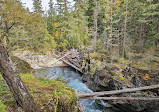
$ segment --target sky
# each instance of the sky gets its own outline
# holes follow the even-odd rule
[[[21,0],[21,2],[23,3],[23,7],[24,5],[27,9],[27,7],[31,10],[29,11],[33,11],[33,0]],[[50,0],[40,0],[42,1],[43,11],[47,10],[49,7],[48,3],[49,3]],[[56,0],[53,0],[54,4],[56,4]],[[73,0],[68,0],[71,2]]]
[[[22,0],[20,1],[25,4],[24,5],[27,9],[27,6],[30,10],[31,12],[33,9],[33,0]],[[48,5],[49,0],[42,0],[42,4],[44,12],[46,9],[48,9],[49,6]],[[54,4],[56,4],[56,0],[53,0]]]

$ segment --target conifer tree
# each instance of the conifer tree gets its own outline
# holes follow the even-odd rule
[[[88,4],[87,0],[76,0],[75,3],[74,7],[74,11],[72,12],[71,13],[68,20],[68,32],[67,37],[69,44],[69,48],[79,48],[81,46],[86,46],[84,45],[88,44],[89,38],[88,29],[89,31],[88,27],[88,23],[87,21],[88,17],[86,16],[86,12],[88,8]]]
[[[49,4],[48,16],[51,17],[55,16],[56,12],[55,11],[53,0],[50,0],[48,4]]]
[[[33,0],[33,7],[34,13],[43,14],[42,7],[42,3],[41,5],[42,1],[40,0]]]

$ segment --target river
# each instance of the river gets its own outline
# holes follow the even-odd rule
[[[56,78],[60,78],[58,79],[65,80],[67,82],[68,86],[69,86],[78,91],[85,93],[89,93],[94,92],[88,88],[85,84],[85,83],[82,82],[82,79],[81,74],[80,74],[76,71],[73,69],[69,67],[51,67],[53,68],[48,68],[38,69],[36,72],[38,75],[46,77],[51,79]],[[106,105],[106,104],[102,102],[104,101],[98,101],[98,102],[94,100],[88,100],[80,99],[80,101],[84,106],[86,110],[86,112],[112,112],[112,111],[108,109],[108,110],[103,111],[103,106],[101,105]]]

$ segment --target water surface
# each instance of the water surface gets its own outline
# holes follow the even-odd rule
[[[65,80],[67,82],[68,86],[69,86],[76,90],[80,92],[87,93],[89,93],[94,92],[88,88],[82,81],[82,79],[81,74],[76,71],[73,69],[69,67],[53,67],[51,68],[46,68],[40,69],[36,71],[38,75],[47,77],[48,78],[52,79],[56,78],[60,78],[61,80]],[[87,112],[104,112],[102,106],[101,106],[94,100],[90,100],[80,99],[80,101],[84,106]],[[97,101],[101,103],[103,102],[101,101]]]

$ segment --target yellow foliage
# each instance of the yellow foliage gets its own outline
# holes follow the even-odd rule
[[[118,10],[120,10],[120,7],[117,7]]]
[[[144,75],[143,80],[147,80],[151,79],[149,75],[150,74],[145,74],[145,77]]]
[[[54,26],[57,27],[58,27],[58,23],[55,23]]]
[[[116,0],[115,2],[116,4],[120,4],[120,1]]]
[[[122,14],[124,15],[129,13],[129,11],[124,11]]]
[[[59,35],[59,33],[57,31],[55,34],[55,37],[58,37]]]

